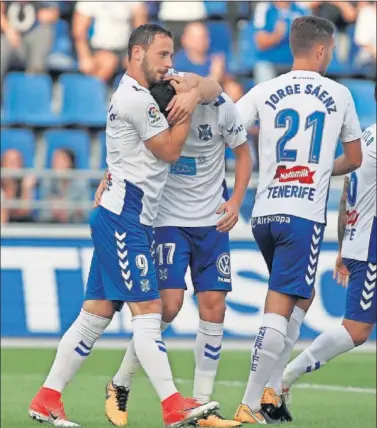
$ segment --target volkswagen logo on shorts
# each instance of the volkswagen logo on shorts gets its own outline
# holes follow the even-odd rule
[[[230,254],[228,253],[223,253],[218,257],[216,265],[219,272],[220,273],[225,276],[230,276],[231,271],[230,264]]]

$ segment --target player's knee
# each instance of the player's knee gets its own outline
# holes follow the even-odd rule
[[[201,320],[214,323],[222,323],[225,317],[226,307],[225,301],[226,293],[224,292],[206,292],[202,293],[198,293],[199,310],[200,318]]]
[[[113,316],[115,312],[115,307],[113,303],[113,302],[105,300],[88,300],[84,302],[82,309],[87,312],[93,315],[95,315],[103,318],[112,319]]]
[[[162,304],[160,299],[155,299],[155,300],[140,302],[128,302],[128,305],[130,309],[132,316],[135,316],[149,314],[161,314],[162,310]]]
[[[175,297],[168,300],[163,301],[162,317],[163,321],[167,323],[171,323],[175,318],[178,314],[182,307],[183,303],[183,299],[178,296]]]
[[[353,341],[355,346],[360,346],[366,342],[370,336],[373,330],[373,324],[368,324],[350,320],[344,320],[343,325],[346,329],[351,337]]]

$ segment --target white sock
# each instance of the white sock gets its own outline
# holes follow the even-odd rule
[[[133,378],[140,366],[135,350],[133,337],[126,352],[120,367],[117,373],[113,378],[113,383],[118,386],[123,386],[130,390]],[[161,334],[168,328],[170,324],[163,321],[161,321]]]
[[[252,350],[251,365],[251,369],[246,390],[242,402],[250,407],[252,411],[257,412],[261,409],[261,400],[264,389],[269,379],[281,353],[284,348],[284,343],[287,330],[288,320],[283,316],[273,313],[264,314],[262,326],[255,340],[254,346]]]
[[[294,346],[299,338],[300,334],[301,325],[304,319],[306,312],[302,309],[296,306],[295,306],[288,324],[287,330],[287,334],[285,338],[285,345],[283,350],[279,357],[274,370],[267,384],[267,387],[273,388],[275,392],[280,396],[282,392],[282,383],[283,373],[288,363]]]
[[[155,389],[161,401],[162,401],[178,391],[177,390],[173,381],[170,365],[168,359],[166,347],[161,338],[161,314],[136,315],[132,319],[134,333],[133,337],[134,347],[137,357]]]
[[[194,388],[193,397],[199,402],[203,404],[209,402],[212,394],[216,375],[219,362],[221,346],[223,334],[223,323],[213,323],[200,320],[196,339],[195,350],[195,362],[196,364],[194,380]]]
[[[89,355],[94,344],[112,320],[94,315],[83,310],[82,309],[78,317],[63,336],[59,344],[53,365],[43,386],[57,391],[62,392],[67,383],[72,379],[88,355]]]
[[[342,325],[334,329],[323,333],[314,340],[311,345],[290,363],[285,370],[283,376],[283,388],[289,388],[301,375],[317,370],[333,358],[354,348],[355,346],[351,336],[343,325]]]

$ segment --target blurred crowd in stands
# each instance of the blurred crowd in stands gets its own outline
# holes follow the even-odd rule
[[[222,84],[225,91],[236,101],[254,85],[289,70],[292,58],[289,48],[289,27],[297,16],[312,14],[330,19],[337,26],[336,55],[328,73],[332,77],[358,83],[351,92],[365,97],[371,86],[364,86],[376,78],[376,2],[370,1],[276,1],[272,2],[206,1],[193,2],[185,1],[112,2],[64,1],[58,2],[8,1],[1,3],[1,73],[2,95],[1,163],[3,168],[47,168],[52,170],[105,169],[104,146],[104,130],[107,101],[127,67],[127,46],[129,36],[133,28],[148,22],[157,22],[167,27],[174,33],[176,52],[173,66],[178,70],[211,76]],[[36,221],[60,223],[85,221],[87,211],[79,209],[55,208],[55,202],[65,200],[73,202],[92,199],[94,187],[90,181],[71,178],[45,178],[41,180],[31,173],[22,177],[1,177],[1,201],[20,200],[20,208],[1,209],[1,222],[29,222]],[[51,209],[35,210],[28,206],[28,201],[36,200],[51,201]],[[249,134],[257,169],[257,142],[258,128],[254,127]],[[371,110],[366,111],[365,126],[375,113],[371,97]],[[232,154],[226,151],[227,168],[232,170]]]

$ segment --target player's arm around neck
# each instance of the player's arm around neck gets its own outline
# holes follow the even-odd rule
[[[222,92],[222,87],[218,82],[211,78],[202,77],[198,75],[191,73],[185,73],[184,77],[190,89],[197,91],[198,99],[198,103],[208,103],[215,100]]]
[[[191,115],[185,122],[175,125],[155,136],[149,139],[144,142],[147,147],[155,156],[164,161],[170,163],[174,163],[178,160],[180,156],[189,133],[191,121]]]

